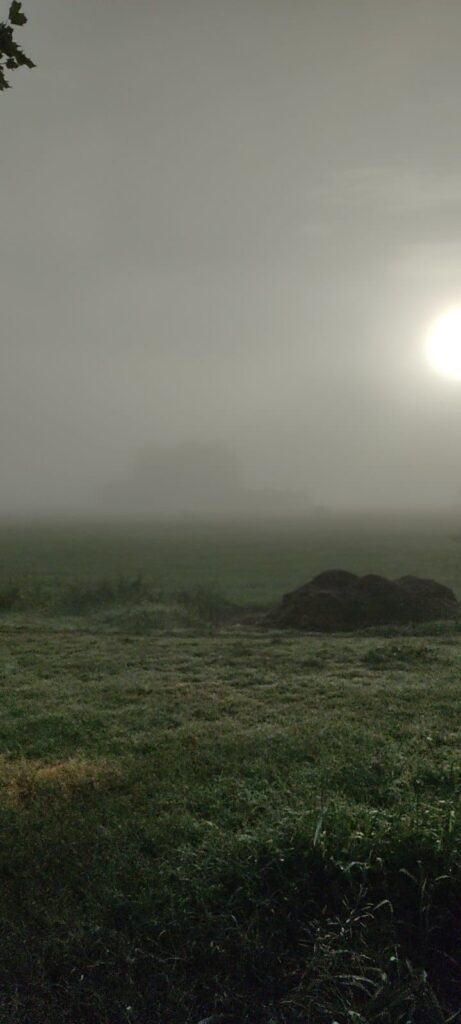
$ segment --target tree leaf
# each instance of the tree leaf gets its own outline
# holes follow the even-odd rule
[[[26,66],[30,68],[36,67],[34,64],[17,45],[15,48],[14,58],[17,62],[17,66]]]
[[[9,13],[8,17],[11,24],[17,26],[21,26],[27,23],[27,18],[21,10],[22,3],[17,0],[13,0],[10,6]]]
[[[2,68],[0,64],[0,91],[6,90],[6,89],[10,88],[10,86],[5,76]]]

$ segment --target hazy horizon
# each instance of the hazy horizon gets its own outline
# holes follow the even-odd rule
[[[460,177],[461,142],[456,131],[461,74],[459,54],[461,7],[446,0],[306,0],[165,0],[95,5],[87,0],[23,0],[28,22],[17,38],[38,67],[11,73],[11,89],[0,97],[2,125],[2,370],[0,380],[1,479],[0,518],[13,515],[152,516],[295,515],[318,510],[456,510],[461,504],[457,443],[461,426],[461,381],[434,374],[425,357],[425,339],[431,322],[447,308],[461,304]],[[0,21],[9,6],[0,0]]]

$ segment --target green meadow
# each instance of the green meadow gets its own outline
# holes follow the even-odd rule
[[[323,1024],[445,1024],[461,1020],[461,620],[402,629],[387,627],[353,634],[317,635],[267,630],[259,615],[286,591],[325,569],[430,576],[453,587],[461,600],[461,552],[456,519],[388,519],[322,523],[163,526],[5,524],[0,530],[0,1021],[5,1024]]]

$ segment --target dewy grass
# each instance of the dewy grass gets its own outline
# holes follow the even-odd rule
[[[407,642],[381,644],[370,647],[363,656],[363,664],[373,669],[388,669],[394,667],[413,667],[418,668],[440,660],[440,652],[430,645]]]
[[[308,636],[259,630],[244,613],[259,590],[232,584],[239,549],[205,543],[182,544],[183,579],[175,567],[167,587],[160,572],[138,578],[132,555],[108,574],[102,554],[95,575],[72,573],[70,547],[64,574],[34,577],[29,589],[8,569],[10,584],[29,596],[29,604],[3,610],[0,627],[0,1019],[3,1024],[192,1024],[211,1017],[214,1024],[443,1024],[459,1020],[461,1007],[461,776],[460,645],[456,627],[397,635]],[[279,548],[266,544],[267,595],[276,586],[288,542],[281,539]],[[204,553],[222,571],[219,586],[200,572]],[[80,541],[79,559],[93,561],[100,544]],[[385,558],[398,563],[398,552],[389,548]],[[426,561],[440,557],[428,548]]]

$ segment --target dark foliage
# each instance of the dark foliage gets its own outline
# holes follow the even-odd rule
[[[22,10],[22,3],[17,0],[13,0],[10,6],[7,20],[0,23],[0,91],[10,88],[10,84],[6,76],[6,72],[22,67],[32,68],[36,66],[19,46],[14,37],[14,30],[27,23],[27,18]]]

